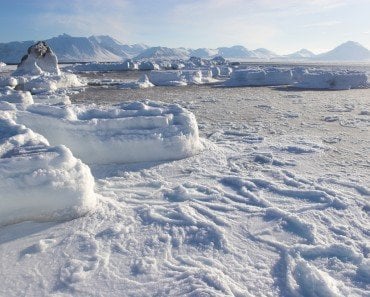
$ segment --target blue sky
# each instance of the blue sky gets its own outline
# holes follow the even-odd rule
[[[264,47],[282,54],[306,48],[317,53],[331,49],[339,44],[349,40],[357,41],[370,49],[370,0],[181,0],[34,0],[0,0],[0,42],[20,40],[37,40],[46,39],[64,33],[74,36],[86,36],[104,34],[110,35],[124,43],[145,43],[149,45],[160,45],[174,47],[216,47],[240,44],[252,49]]]

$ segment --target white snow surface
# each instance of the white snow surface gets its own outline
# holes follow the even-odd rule
[[[94,127],[93,119],[108,120],[106,126],[114,127],[122,105],[127,112],[129,103],[112,107],[107,106],[122,100],[145,98],[180,104],[196,116],[205,149],[189,158],[167,162],[149,162],[130,164],[91,164],[91,171],[95,179],[95,191],[99,198],[98,208],[89,215],[63,223],[45,223],[25,222],[0,228],[0,296],[84,296],[239,296],[280,297],[291,296],[347,296],[366,297],[370,295],[370,220],[369,138],[370,118],[369,89],[352,89],[344,92],[277,88],[213,88],[209,86],[191,85],[179,88],[149,88],[130,91],[95,87],[73,97],[71,101],[87,103],[70,108],[31,104],[26,112],[15,110],[13,103],[1,102],[0,107],[10,113],[35,115],[35,122],[53,118],[59,123],[72,123],[82,142],[89,129],[83,126],[88,122]],[[153,115],[147,127],[159,124],[159,120]],[[63,129],[50,125],[49,130],[59,135]],[[131,111],[142,111],[136,102],[131,104]],[[165,105],[158,103],[159,109],[166,110]],[[91,101],[100,103],[92,109]],[[116,151],[105,149],[112,154]]]
[[[73,156],[70,150],[63,146],[52,147],[44,137],[21,125],[16,124],[13,120],[6,118],[3,111],[0,120],[0,200],[1,204],[0,213],[0,225],[12,224],[24,221],[42,221],[70,219],[83,215],[94,208],[97,202],[94,192],[94,180],[89,168]]]
[[[17,91],[9,87],[7,87],[2,90],[0,88],[0,101],[5,101],[9,103],[13,103],[17,105],[19,109],[23,109],[27,106],[33,104],[34,102],[33,98],[30,92],[26,91],[26,92],[21,91]]]
[[[73,154],[88,164],[127,163],[170,160],[179,159],[191,156],[199,152],[203,148],[199,138],[197,122],[194,115],[177,105],[169,105],[146,101],[107,107],[67,105],[56,105],[52,106],[37,104],[28,107],[26,111],[17,112],[17,122],[24,124],[47,138],[52,145],[64,144],[72,150]]]
[[[59,89],[65,89],[79,87],[83,86],[85,84],[74,74],[66,73],[62,73],[59,75],[52,75],[43,73],[43,74],[35,76],[26,75],[17,77],[18,81],[18,85],[17,86],[20,90],[29,91],[33,94],[45,93],[50,92],[55,92]]]

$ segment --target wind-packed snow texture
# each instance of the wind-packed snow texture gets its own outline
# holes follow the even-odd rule
[[[5,117],[2,110],[0,118],[0,198],[1,205],[0,212],[0,226],[23,221],[36,220],[42,221],[70,219],[80,216],[93,209],[96,204],[96,197],[94,191],[94,180],[89,168],[79,160],[73,157],[71,151],[64,146],[51,147],[45,138],[22,125],[18,125],[12,120]]]
[[[370,296],[370,285],[369,156],[370,98],[369,88],[327,92],[286,88],[249,87],[237,88],[218,88],[202,85],[122,90],[104,85],[91,87],[79,94],[71,95],[71,100],[78,104],[70,108],[30,105],[27,111],[12,111],[25,115],[46,119],[75,127],[82,142],[89,129],[83,129],[85,121],[102,125],[103,120],[116,123],[120,110],[142,112],[139,103],[121,103],[146,98],[180,105],[196,115],[204,150],[188,158],[169,162],[149,162],[130,164],[91,165],[99,201],[96,211],[87,216],[63,223],[22,223],[0,228],[0,295],[5,296],[181,296],[298,296]],[[149,128],[161,123],[159,114],[150,117]],[[56,135],[67,129],[56,129],[49,127]],[[104,73],[100,80],[113,78]],[[167,110],[162,103],[157,109]],[[133,136],[138,138],[138,132],[133,130]],[[99,103],[93,110],[91,103]],[[114,155],[116,150],[105,151]],[[117,107],[108,107],[119,102]]]
[[[17,113],[17,122],[21,123],[46,137],[52,145],[64,144],[71,149],[75,156],[90,164],[123,163],[170,160],[179,159],[191,156],[199,152],[202,146],[200,142],[197,123],[194,115],[177,105],[163,105],[149,101],[147,102],[137,102],[109,107],[66,105],[68,106],[58,105],[53,106],[47,105],[31,105],[24,111]]]

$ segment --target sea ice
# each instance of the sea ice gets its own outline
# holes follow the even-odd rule
[[[31,106],[25,111],[17,111],[17,122],[24,124],[47,138],[51,144],[56,145],[63,144],[69,147],[75,156],[81,158],[84,162],[104,164],[109,163],[127,163],[181,159],[195,154],[200,151],[202,145],[199,138],[197,122],[193,114],[177,105],[169,105],[148,101],[142,102],[127,103],[109,107],[85,106],[72,105],[64,106],[53,106],[37,104]]]
[[[142,75],[138,81],[123,83],[118,85],[118,88],[121,89],[142,89],[147,88],[154,87],[154,86],[149,80],[148,76],[144,74],[145,75]]]
[[[59,88],[66,88],[83,86],[81,82],[74,74],[61,73],[61,72],[58,66],[58,62],[57,58],[48,45],[44,42],[39,42],[28,48],[28,54],[23,57],[22,60],[12,75],[16,77],[17,83],[16,88],[25,91],[31,91],[32,94],[51,91],[51,92],[55,91]]]
[[[291,70],[287,69],[274,68],[270,68],[260,69],[261,68],[243,69],[237,70],[232,73],[229,80],[225,82],[225,85],[234,87],[241,86],[266,86],[285,85],[289,85],[293,83],[293,78]]]
[[[25,107],[34,103],[33,97],[32,96],[30,92],[26,91],[27,92],[13,90],[13,89],[9,87],[5,87],[3,91],[0,91],[0,101],[5,101],[9,103],[13,103],[17,105],[20,109],[24,109]]]
[[[298,82],[293,87],[308,89],[324,89],[345,90],[353,88],[363,87],[367,85],[367,76],[365,72],[345,70],[339,71],[333,71],[316,69],[305,69],[307,70],[296,71],[299,78]]]
[[[93,209],[96,204],[96,197],[94,193],[94,180],[88,167],[73,156],[70,150],[64,146],[51,147],[45,138],[22,125],[16,124],[13,120],[6,117],[6,112],[3,111],[0,118],[0,198],[1,205],[0,212],[0,226],[27,220],[39,220],[43,221],[68,219],[80,216]]]
[[[122,71],[135,70],[139,69],[137,64],[131,60],[127,60],[123,62],[108,63],[104,63],[94,62],[83,64],[77,64],[65,67],[64,70],[70,72],[100,72],[117,71]]]
[[[153,62],[149,61],[144,61],[139,64],[139,70],[158,70],[160,69],[159,65]]]

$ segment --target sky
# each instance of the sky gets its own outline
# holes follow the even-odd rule
[[[223,46],[242,45],[250,49],[267,48],[283,55],[305,48],[317,53],[327,51],[348,40],[356,41],[370,49],[370,0],[10,0],[0,0],[0,42],[47,39],[65,33],[74,36],[109,35],[126,44],[143,43],[153,46],[159,46],[197,48],[214,48]]]

